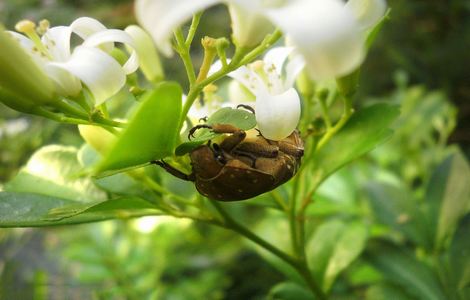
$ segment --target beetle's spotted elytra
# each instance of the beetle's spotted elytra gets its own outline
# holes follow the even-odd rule
[[[230,124],[202,124],[192,128],[189,132],[189,137],[193,136],[196,131],[202,128],[208,128],[215,133],[226,134],[219,144],[209,142],[194,149],[189,154],[191,159],[192,173],[188,175],[181,172],[162,160],[152,162],[162,167],[171,174],[181,179],[194,182],[199,193],[211,199],[222,201],[237,201],[251,198],[274,189],[287,181],[295,175],[300,165],[304,151],[303,142],[297,129],[285,139],[278,141],[268,140],[260,134],[248,137],[246,132]]]

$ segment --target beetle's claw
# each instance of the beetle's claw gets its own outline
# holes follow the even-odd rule
[[[206,115],[205,117],[203,117],[198,120],[199,122],[204,121],[202,122],[207,122],[208,118]]]
[[[200,125],[195,126],[192,128],[190,130],[188,134],[188,140],[190,140],[195,137],[194,134],[198,129],[205,128],[212,129],[212,126],[204,124],[200,124]]]
[[[248,105],[242,104],[240,104],[235,108],[240,109],[238,108],[243,108],[249,111],[254,114],[255,114],[255,112],[254,108]]]

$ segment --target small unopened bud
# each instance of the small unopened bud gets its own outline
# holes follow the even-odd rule
[[[210,84],[208,85],[203,88],[203,92],[206,93],[215,93],[218,89],[218,87],[217,86],[213,84]]]
[[[201,43],[205,50],[208,51],[208,50],[212,51],[216,49],[217,43],[218,40],[207,36],[206,35],[203,39],[202,37]]]

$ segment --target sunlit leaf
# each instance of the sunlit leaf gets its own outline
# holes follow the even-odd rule
[[[0,192],[0,227],[34,227],[73,224],[101,221],[110,219],[121,218],[128,218],[146,215],[158,215],[159,211],[154,208],[146,201],[136,198],[122,198],[103,202],[96,204],[86,204],[71,200],[42,195],[21,193]],[[75,214],[68,218],[58,218],[54,219],[47,216],[50,211],[68,211],[70,215],[70,208],[75,209]],[[80,206],[89,208],[79,211]]]
[[[75,200],[81,202],[88,202],[106,199],[106,194],[97,188],[89,177],[83,177],[79,175],[83,168],[77,160],[77,149],[73,147],[69,147],[54,145],[50,145],[42,148],[35,153],[28,162],[12,180],[5,185],[5,191],[27,193],[34,193],[64,199]]]
[[[166,82],[158,85],[155,90],[149,92],[142,97],[140,105],[130,120],[128,125],[118,137],[116,142],[98,165],[96,169],[97,173],[110,170],[117,170],[145,164],[151,161],[163,158],[172,155],[178,134],[179,121],[182,107],[181,106],[182,91],[180,86],[175,83]]]

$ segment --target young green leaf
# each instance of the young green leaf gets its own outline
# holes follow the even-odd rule
[[[157,160],[172,155],[178,134],[179,121],[182,107],[182,92],[181,88],[177,83],[165,82],[160,84],[152,91],[144,95],[136,112],[131,118],[127,127],[119,135],[115,143],[96,168],[95,172],[98,173],[106,171],[124,169],[145,164],[153,160]]]
[[[206,123],[207,125],[218,124],[229,124],[239,128],[243,130],[248,130],[254,128],[256,125],[256,119],[254,114],[245,110],[239,109],[234,109],[229,107],[225,107],[220,109],[213,114],[209,117]],[[191,151],[191,150],[209,140],[214,138],[219,135],[206,128],[202,128],[197,131],[194,138],[178,146],[175,152],[177,156],[178,155],[183,155]]]
[[[406,293],[399,288],[400,287],[384,284],[378,284],[371,287],[367,289],[365,299],[368,300],[411,300],[414,298],[409,297]]]
[[[461,294],[465,293],[464,289],[467,288],[467,297],[462,295],[461,299],[468,299],[470,283],[470,214],[468,214],[461,222],[455,234],[449,250],[449,264],[451,277],[454,282],[455,290]]]
[[[296,283],[292,282],[281,282],[273,287],[270,291],[267,298],[269,300],[310,300],[315,299],[311,292],[310,292],[305,288]]]
[[[324,181],[330,175],[341,167],[363,155],[385,141],[391,136],[392,132],[389,128],[393,121],[399,116],[399,107],[383,103],[379,103],[358,111],[348,122],[327,144],[316,153],[314,158],[315,174],[312,184],[317,185]]]
[[[469,211],[470,207],[470,186],[468,183],[470,176],[470,167],[464,155],[459,150],[447,158],[435,171],[429,183],[426,195],[426,201],[429,213],[427,217],[431,228],[435,232],[434,236],[437,248],[441,248],[448,237],[451,236],[458,222],[463,215]]]

